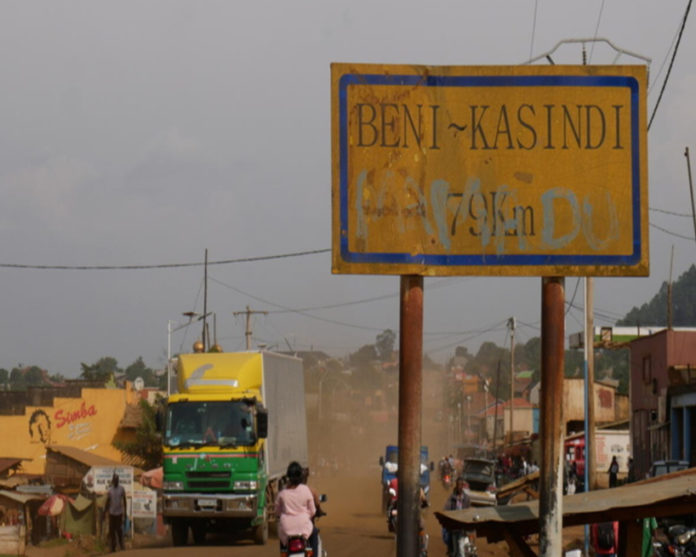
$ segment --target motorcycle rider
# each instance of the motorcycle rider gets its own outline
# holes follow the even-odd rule
[[[444,510],[448,511],[465,509],[470,507],[470,499],[465,490],[465,479],[460,476],[456,479],[454,488],[452,492],[445,503]],[[447,544],[448,556],[453,557],[457,556],[457,538],[461,533],[447,530],[443,528],[443,541]]]
[[[303,483],[303,468],[298,462],[294,461],[288,465],[286,475],[288,483],[278,495],[275,502],[275,511],[278,518],[278,534],[282,548],[287,545],[289,536],[300,535],[309,541],[315,527],[312,520],[316,512],[316,508],[313,495],[309,487]]]

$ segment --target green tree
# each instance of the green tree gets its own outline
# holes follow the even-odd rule
[[[378,359],[378,355],[374,345],[364,345],[349,356],[349,362],[351,366],[358,367],[371,364],[373,362]]]
[[[13,389],[23,389],[29,386],[38,386],[46,384],[47,373],[42,369],[36,366],[29,366],[25,367],[14,367],[10,373],[9,379]]]
[[[692,326],[696,321],[696,265],[693,265],[675,281],[672,288],[673,310],[673,326]],[[667,312],[669,288],[666,281],[653,298],[639,307],[632,308],[625,317],[617,322],[617,326],[654,326],[667,325]]]
[[[158,401],[155,406],[151,406],[147,401],[143,400],[139,402],[141,413],[141,422],[136,429],[135,440],[130,442],[114,441],[113,445],[119,450],[127,454],[139,458],[143,468],[147,470],[161,466],[162,460],[162,447],[161,436],[156,427],[156,416],[161,407],[162,402]]]
[[[6,369],[2,368],[0,368],[0,384],[4,385],[8,383],[9,381],[9,373]]]
[[[393,330],[387,329],[377,335],[376,340],[375,347],[378,357],[382,362],[391,361],[395,343],[396,335]]]
[[[153,386],[157,385],[158,381],[153,370],[144,364],[142,357],[139,357],[125,369],[125,375],[127,380],[132,382],[140,376],[143,380],[145,385],[149,386]]]
[[[112,357],[102,357],[96,362],[90,365],[85,363],[81,363],[82,372],[81,374],[81,378],[89,381],[106,382],[114,375],[121,372],[116,359]]]

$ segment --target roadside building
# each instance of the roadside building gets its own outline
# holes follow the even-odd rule
[[[686,459],[692,467],[696,462],[696,443],[692,440],[696,430],[696,331],[665,329],[648,336],[637,338],[630,343],[630,378],[631,424],[635,473],[639,479],[646,476],[653,461],[667,459]]]
[[[22,474],[41,475],[46,471],[47,449],[54,446],[72,447],[112,461],[122,462],[122,454],[111,443],[116,439],[125,439],[134,436],[133,413],[126,416],[127,408],[137,402],[139,396],[128,383],[125,389],[119,388],[87,387],[71,385],[66,388],[33,389],[20,393],[3,393],[0,409],[0,455],[11,455],[16,459],[22,459],[21,470]]]
[[[627,396],[618,394],[617,392],[618,383],[614,381],[595,381],[594,387],[595,425],[602,425],[628,419],[627,407],[628,408]],[[584,430],[585,409],[585,383],[584,378],[565,378],[563,385],[563,416],[566,426],[565,433],[569,434]]]

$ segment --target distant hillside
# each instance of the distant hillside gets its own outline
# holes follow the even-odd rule
[[[673,327],[696,327],[696,266],[692,265],[673,285],[672,289],[673,311]],[[659,325],[667,325],[667,313],[668,283],[664,282],[659,291],[650,301],[639,307],[635,307],[629,311],[623,319],[617,322],[618,326]]]

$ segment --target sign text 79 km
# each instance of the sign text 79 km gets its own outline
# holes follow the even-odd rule
[[[536,66],[444,67],[332,64],[333,213],[333,272],[341,273],[449,275],[648,275],[647,215],[646,74],[645,66]]]

